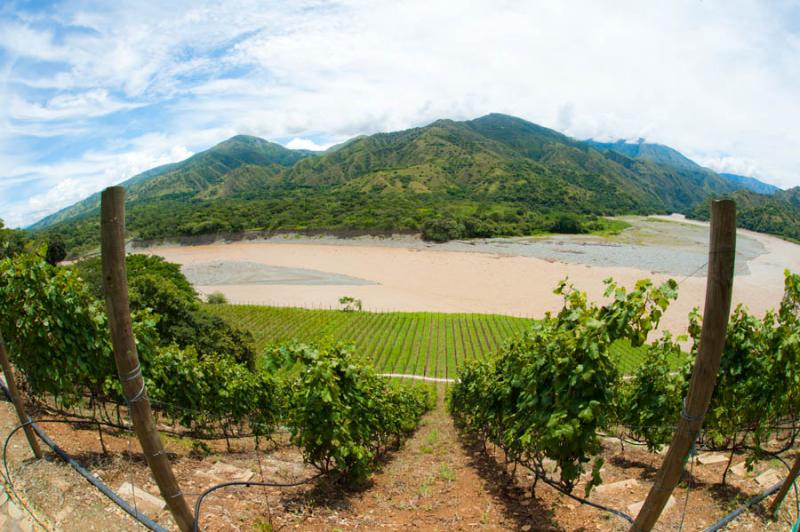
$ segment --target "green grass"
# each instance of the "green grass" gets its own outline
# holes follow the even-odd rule
[[[454,378],[459,367],[468,360],[485,357],[495,352],[510,338],[524,330],[532,320],[524,318],[489,314],[459,314],[416,312],[397,312],[381,313],[362,311],[320,310],[286,307],[218,304],[203,306],[211,312],[225,319],[232,325],[251,332],[258,352],[267,346],[295,339],[302,342],[337,341],[354,344],[357,351],[371,360],[379,372],[412,374],[436,377]],[[633,348],[628,341],[619,341],[612,345],[611,357],[623,373],[631,373],[640,365],[646,354],[646,348]]]
[[[647,353],[647,346],[633,347],[628,340],[618,340],[611,346],[610,353],[611,358],[623,374],[632,374],[643,362]],[[669,359],[669,364],[672,370],[678,370],[684,361],[677,358]]]

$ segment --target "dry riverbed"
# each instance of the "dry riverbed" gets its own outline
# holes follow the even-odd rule
[[[633,226],[615,237],[567,236],[481,240],[431,244],[410,237],[353,239],[284,237],[264,240],[193,246],[161,246],[144,250],[180,264],[201,293],[223,292],[230,302],[310,307],[336,307],[341,296],[348,295],[361,299],[368,310],[464,312],[485,312],[537,317],[560,306],[560,298],[551,292],[559,280],[565,277],[595,298],[603,297],[603,278],[612,277],[628,286],[645,277],[661,282],[671,277],[680,281],[680,296],[665,317],[664,326],[675,332],[685,331],[687,312],[703,304],[708,240],[708,225],[670,217],[626,218]],[[737,245],[737,274],[734,286],[734,304],[743,303],[759,314],[778,305],[783,294],[783,270],[800,271],[800,246],[771,236],[740,230]]]

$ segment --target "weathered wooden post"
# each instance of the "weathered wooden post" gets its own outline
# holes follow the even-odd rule
[[[800,473],[800,453],[798,453],[795,458],[793,465],[770,508],[770,515],[777,517],[780,506],[781,505],[793,483]]]
[[[731,306],[735,256],[736,232],[736,213],[735,202],[731,200],[712,201],[708,271],[704,315],[698,354],[695,363],[684,408],[669,449],[652,487],[630,531],[648,531],[653,528],[680,478],[685,460],[700,431],[715,385],[725,341]]]
[[[125,232],[124,187],[109,187],[101,193],[101,240],[103,283],[115,362],[136,433],[153,476],[180,530],[185,532],[193,529],[193,516],[176,480],[155,424],[141,371],[140,363],[131,324],[125,261]]]
[[[25,406],[17,388],[13,370],[9,360],[2,335],[0,332],[0,360],[7,385],[7,387],[21,424],[28,422],[30,418],[25,411]],[[31,426],[26,424],[23,429],[27,438],[29,444],[34,455],[37,459],[42,457],[42,452],[38,441]]]

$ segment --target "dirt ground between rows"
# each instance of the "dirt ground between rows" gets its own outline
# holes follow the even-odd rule
[[[462,438],[443,406],[444,387],[439,389],[439,406],[424,418],[421,426],[402,448],[390,454],[366,484],[351,490],[325,480],[292,488],[229,488],[215,492],[202,504],[201,529],[206,530],[352,530],[627,530],[627,523],[616,516],[579,503],[540,483],[534,496],[529,490],[532,478],[520,469],[515,480],[503,465],[502,453]],[[51,530],[138,530],[143,528],[50,453],[43,461],[32,460],[23,435],[18,432],[9,446],[9,465],[15,489],[37,517]],[[233,480],[243,473],[254,481],[289,482],[313,477],[316,471],[302,463],[302,455],[287,442],[287,434],[278,434],[273,442],[260,444],[262,451],[255,453],[253,439],[234,440],[229,454],[224,441],[207,442],[209,454],[201,456],[187,439],[165,436],[165,441],[183,492],[193,506],[199,493],[217,483]],[[109,455],[103,454],[97,429],[84,425],[42,424],[56,442],[115,490],[126,481],[153,494],[158,494],[135,439],[110,429],[102,434]],[[683,518],[683,530],[701,530],[736,506],[740,501],[763,490],[752,478],[729,475],[728,487],[719,484],[725,464],[695,465],[674,493],[676,503],[663,517],[656,530],[677,530]],[[636,483],[590,496],[592,500],[626,512],[627,505],[644,499],[662,456],[628,444],[623,449],[617,439],[605,439],[602,474],[605,485],[631,478]],[[791,494],[777,523],[765,519],[763,506],[739,518],[727,530],[787,530],[795,516]],[[1,403],[0,426],[5,436],[17,422],[11,404]],[[175,530],[167,511],[150,508],[137,500],[143,511],[167,528]],[[758,463],[757,471],[779,467],[773,463]],[[583,494],[582,483],[573,492]],[[684,517],[687,489],[690,496]],[[37,417],[54,418],[37,412]]]

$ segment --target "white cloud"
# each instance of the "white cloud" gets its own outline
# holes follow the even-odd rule
[[[176,140],[160,135],[149,135],[135,139],[120,152],[87,152],[79,159],[53,164],[46,164],[15,167],[15,173],[0,179],[0,196],[4,196],[10,189],[26,179],[36,179],[38,192],[32,193],[24,200],[11,204],[0,202],[3,212],[0,216],[8,226],[16,227],[28,225],[47,215],[70,205],[104,188],[121,182],[137,174],[154,167],[183,160],[194,154],[183,144],[171,144]]]
[[[105,89],[95,89],[75,94],[59,94],[51,98],[42,104],[28,102],[17,97],[13,97],[9,107],[9,114],[12,119],[46,121],[50,120],[81,119],[98,117],[124,109],[131,109],[137,107],[136,103],[128,103],[112,99]]]
[[[317,143],[312,140],[303,138],[295,137],[289,141],[286,145],[287,148],[292,149],[302,149],[316,151],[322,151],[326,150],[333,145],[332,143],[320,144]]]
[[[753,174],[782,186],[800,185],[800,60],[800,26],[789,4],[739,0],[679,0],[671,3],[578,1],[545,3],[429,1],[363,1],[270,3],[242,0],[221,3],[141,2],[136,9],[84,0],[35,17],[0,20],[0,44],[12,59],[1,71],[0,96],[12,105],[0,112],[0,141],[9,146],[18,135],[84,140],[92,137],[91,122],[136,105],[158,105],[157,114],[138,116],[133,133],[123,121],[103,139],[96,151],[115,155],[95,161],[82,150],[48,163],[59,168],[92,160],[94,176],[105,163],[114,175],[159,159],[177,145],[195,152],[238,132],[270,138],[292,138],[291,146],[318,146],[359,134],[413,127],[440,118],[465,119],[496,111],[516,115],[580,138],[645,139],[675,147],[697,161],[722,170]],[[44,29],[48,24],[83,28],[87,31],[57,33]],[[14,154],[33,168],[41,167],[36,153]],[[126,164],[121,153],[133,153]],[[12,175],[2,165],[0,175]]]
[[[697,162],[702,165],[721,173],[728,173],[741,175],[745,176],[762,177],[763,173],[759,166],[755,161],[736,157],[724,156],[709,158],[698,158]]]

